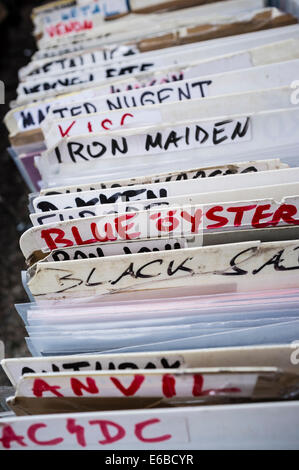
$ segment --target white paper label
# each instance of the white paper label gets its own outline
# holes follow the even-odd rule
[[[21,77],[23,78],[34,77],[38,75],[56,75],[60,73],[72,72],[77,69],[86,68],[102,64],[103,65],[107,62],[124,59],[126,57],[130,57],[138,52],[137,46],[128,46],[123,45],[112,48],[107,47],[96,50],[69,57],[55,58],[51,61],[49,60],[40,65],[33,62],[29,63],[27,67],[21,70]]]
[[[0,420],[0,448],[4,450],[9,449],[58,449],[81,449],[92,448],[102,450],[113,450],[117,444],[125,446],[146,444],[147,448],[156,449],[157,445],[175,444],[179,445],[190,441],[187,426],[187,419],[182,416],[166,416],[158,410],[148,413],[138,413],[134,416],[127,414],[120,416],[114,413],[105,414],[101,413],[71,413],[67,415],[41,416],[26,418],[17,418]],[[78,431],[76,433],[74,425]]]
[[[62,141],[60,145],[53,150],[47,153],[49,163],[54,165],[59,164],[73,164],[91,161],[104,158],[160,154],[205,147],[216,147],[243,142],[251,141],[251,124],[250,117],[240,117],[238,118],[223,118],[195,123],[193,122],[188,125],[170,127],[142,134],[129,135],[125,137],[111,137],[107,136],[99,137],[82,137],[76,140]]]
[[[66,249],[62,249],[51,252],[47,259],[48,262],[55,261],[63,261],[73,259],[83,259],[108,256],[112,256],[139,253],[144,253],[154,251],[163,251],[187,248],[187,241],[183,239],[178,239],[160,240],[145,240],[142,242],[133,242],[96,245],[83,246]]]
[[[128,397],[163,397],[167,398],[182,397],[218,396],[248,397],[252,395],[257,379],[257,373],[245,374],[235,374],[218,373],[212,374],[167,372],[163,374],[156,373],[150,374],[141,373],[126,372],[119,374],[115,373],[110,375],[102,373],[86,375],[82,373],[77,375],[73,374],[67,376],[62,373],[53,375],[49,374],[40,377],[28,376],[23,377],[17,386],[17,396],[44,398],[49,397]]]

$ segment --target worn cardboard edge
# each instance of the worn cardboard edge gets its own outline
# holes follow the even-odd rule
[[[142,409],[178,406],[196,406],[212,404],[237,403],[245,403],[258,401],[279,400],[289,399],[296,391],[298,395],[299,376],[295,374],[271,372],[259,372],[257,382],[251,395],[241,398],[235,398],[231,396],[221,397],[222,396],[188,397],[181,397],[172,399],[156,397],[119,397],[115,398],[111,397],[63,397],[44,398],[17,396],[7,400],[7,403],[11,409],[17,413],[21,411],[28,414],[58,413],[71,412],[76,410],[85,411],[107,411],[133,409]]]
[[[134,362],[139,365],[141,361],[148,362],[162,358],[167,358],[169,362],[174,359],[180,358],[181,363],[180,368],[184,367],[190,369],[198,367],[269,367],[274,367],[295,373],[299,373],[297,364],[293,364],[290,359],[292,353],[298,349],[298,343],[294,344],[262,345],[258,346],[224,347],[205,349],[182,350],[153,352],[123,353],[121,355],[118,353],[87,355],[59,356],[35,357],[11,358],[3,359],[0,363],[6,374],[13,385],[16,386],[21,375],[15,376],[12,368],[22,363],[23,367],[34,368],[47,362],[50,369],[52,363],[60,365],[64,363],[69,363],[76,362],[83,359],[88,362],[94,363],[99,360],[103,366],[103,361],[107,364],[120,359],[124,362]]]

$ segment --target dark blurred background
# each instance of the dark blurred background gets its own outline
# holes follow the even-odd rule
[[[30,17],[33,8],[46,2],[38,0],[0,0],[0,79],[5,85],[5,104],[0,106],[0,338],[5,344],[5,357],[15,357],[29,355],[24,338],[26,334],[23,324],[15,309],[14,304],[28,301],[21,282],[21,270],[25,268],[23,256],[19,248],[19,239],[28,222],[27,198],[28,190],[6,149],[9,145],[6,127],[3,123],[3,119],[9,108],[10,102],[16,98],[16,91],[18,84],[18,70],[30,61],[30,57],[36,48],[34,39],[32,34],[33,28]],[[4,377],[0,369],[0,384],[4,382]]]

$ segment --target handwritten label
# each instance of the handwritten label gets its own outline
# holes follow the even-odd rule
[[[48,59],[64,56],[68,54],[73,54],[77,52],[82,52],[83,54],[85,50],[90,48],[99,49],[103,50],[107,55],[105,60],[111,61],[118,57],[123,55],[121,51],[125,52],[127,50],[132,48],[135,52],[133,52],[137,54],[140,52],[137,45],[113,45],[108,44],[99,46],[97,39],[90,39],[76,43],[72,43],[63,46],[44,49],[40,49],[33,54],[32,59],[38,61],[48,61]],[[113,49],[113,54],[109,54]]]
[[[69,73],[81,70],[84,68],[98,68],[106,64],[107,78],[119,75],[116,71],[121,67],[130,65],[133,66],[144,63],[144,56],[140,55],[135,58],[134,62],[129,63],[127,57],[135,54],[136,46],[129,49],[129,46],[123,46],[127,48],[126,54],[117,56],[113,49],[110,54],[114,53],[114,59],[109,61],[109,66],[107,58],[110,56],[106,53],[104,54],[102,49],[71,56],[67,55],[64,57],[57,58],[52,61],[46,61],[41,64],[32,62],[20,71],[20,77],[23,81],[30,80],[30,76],[34,78],[38,75],[44,79],[47,77],[56,75],[60,73]],[[153,63],[156,70],[164,69],[182,64],[182,68],[186,68],[186,64],[193,61],[197,51],[185,52],[168,54],[152,55],[146,55],[147,61]],[[198,69],[198,76],[208,73],[214,74],[214,69],[207,63],[208,70]],[[224,61],[217,58],[217,64],[221,67],[226,66],[232,58],[228,59],[227,56]],[[245,65],[250,67],[251,63],[247,61],[248,55],[238,55],[238,59],[245,57],[246,61]],[[237,68],[243,68],[243,64],[239,59]],[[192,76],[196,76],[196,72],[194,72],[194,65],[191,65],[192,72]],[[188,67],[185,72],[189,73]],[[235,55],[232,59],[235,60]]]
[[[95,2],[92,4],[88,4],[80,6],[76,6],[55,10],[51,13],[49,13],[42,15],[42,19],[43,23],[48,24],[52,23],[56,21],[65,21],[73,19],[80,17],[89,17],[101,13],[101,7],[99,3]]]
[[[40,127],[40,125],[44,120],[50,108],[50,103],[40,103],[39,105],[34,107],[30,108],[23,109],[14,113],[14,118],[16,121],[19,131],[26,131],[35,129]]]
[[[125,65],[119,65],[114,67],[110,66],[97,68],[95,67],[90,67],[86,72],[78,70],[73,73],[68,73],[62,76],[51,76],[46,78],[42,77],[40,82],[38,78],[29,80],[23,83],[20,83],[18,89],[18,93],[28,95],[34,94],[40,92],[45,92],[49,90],[62,91],[69,87],[80,84],[89,83],[89,82],[100,83],[110,78],[126,75],[138,74],[142,72],[148,72],[156,67],[155,62],[150,60],[145,62],[129,63]]]
[[[35,248],[50,251],[57,249],[75,246],[87,245],[98,243],[113,242],[119,240],[137,240],[147,238],[156,238],[160,236],[167,236],[182,237],[186,235],[197,234],[202,233],[202,210],[198,207],[191,208],[190,207],[179,209],[159,209],[159,211],[149,211],[136,213],[114,214],[91,218],[85,218],[64,222],[54,225],[49,224],[30,229],[21,237],[20,246],[26,258],[31,255]],[[33,246],[30,244],[34,241]]]
[[[205,80],[191,79],[193,80],[175,82],[165,85],[161,85],[149,87],[111,94],[111,96],[101,96],[90,101],[80,102],[67,106],[58,106],[53,104],[50,109],[50,116],[53,118],[70,118],[79,114],[86,114],[134,107],[145,106],[170,102],[189,100],[206,97],[210,95],[208,87],[212,84],[212,80]]]
[[[52,151],[50,151],[46,154],[50,164],[60,164],[64,163],[73,164],[80,162],[86,162],[105,158],[130,156],[159,154],[197,148],[227,145],[251,140],[251,128],[250,117],[234,118],[211,120],[205,122],[193,123],[183,126],[175,126],[172,128],[166,128],[160,131],[150,131],[145,134],[137,134],[124,137],[83,137],[75,141],[72,140],[64,141]]]
[[[222,395],[220,396],[248,397],[252,395],[257,379],[257,373],[216,373],[206,374],[194,371],[183,371],[179,373],[171,372],[136,373],[120,372],[109,375],[104,372],[89,374],[81,373],[77,374],[53,373],[43,377],[25,376],[20,380],[17,389],[17,396],[44,398],[49,397],[149,397],[163,397],[167,398],[180,397],[204,397]]]
[[[157,444],[164,445],[168,443],[176,445],[183,444],[189,441],[187,426],[187,419],[182,416],[164,414],[157,410],[133,415],[125,413],[122,417],[114,413],[108,415],[101,413],[71,413],[67,415],[56,415],[49,418],[45,416],[27,417],[22,417],[0,420],[0,446],[3,450],[10,449],[47,449],[51,448],[58,449],[86,449],[90,448],[113,449],[118,445],[144,445],[148,448],[156,449]]]
[[[147,106],[167,102],[171,102],[189,100],[209,96],[209,85],[213,82],[210,80],[203,80],[193,79],[186,81],[173,82],[166,86],[165,84],[156,86],[152,85],[150,91],[145,88],[131,90],[120,93],[111,91],[111,96],[105,96],[105,95],[80,102],[78,100],[70,104],[64,100],[62,104],[57,103],[51,104],[41,103],[37,106],[30,108],[30,107],[14,113],[14,118],[17,124],[19,131],[25,131],[39,128],[49,112],[49,118],[53,119],[62,118],[73,118],[81,114],[87,114],[126,108],[141,106]]]
[[[104,83],[106,79],[120,77],[126,75],[136,76],[142,82],[143,74],[145,77],[145,86],[162,83],[170,81],[188,79],[239,69],[252,67],[251,54],[247,51],[216,58],[206,61],[190,64],[174,65],[170,66],[164,71],[156,65],[155,59],[142,62],[134,62],[121,65],[117,64],[104,67],[93,67],[85,72],[69,73],[59,77],[49,77],[43,80],[33,80],[20,84],[18,88],[18,95],[32,95],[42,92],[54,91],[54,95],[75,85],[91,82],[98,83]],[[151,76],[148,72],[152,72]],[[130,86],[132,88],[133,82]]]
[[[56,30],[60,22],[64,22],[66,30],[66,34],[70,32],[67,29],[70,21],[77,19],[81,20],[84,19],[89,19],[94,16],[107,17],[111,17],[126,13],[128,12],[127,0],[119,0],[113,2],[100,0],[101,2],[96,1],[82,5],[78,5],[65,8],[56,8],[51,12],[47,12],[46,14],[40,15],[42,22],[45,26],[54,24],[55,30]],[[60,30],[58,35],[63,34]],[[52,37],[50,33],[48,34]]]
[[[74,119],[58,121],[57,123],[54,121],[48,132],[44,131],[47,147],[50,148],[58,144],[62,138],[67,137],[77,136],[105,131],[132,127],[134,128],[146,125],[154,124],[158,124],[162,122],[162,116],[160,111],[156,109],[150,109],[148,110],[137,110],[116,112],[104,115],[102,113]]]
[[[94,28],[94,23],[92,19],[86,19],[82,20],[78,19],[76,20],[72,20],[68,21],[60,22],[54,25],[51,25],[45,28],[44,32],[49,38],[53,38],[59,36],[63,36],[72,33],[78,33],[83,31],[90,30]]]
[[[26,85],[20,83],[18,89],[18,93],[22,93],[26,95],[36,94],[41,92],[43,93],[49,90],[53,90],[57,91],[57,94],[62,91],[69,87],[76,85],[90,84],[95,81],[95,77],[93,72],[83,72],[79,74],[70,74],[63,77],[56,78],[51,80],[51,79],[46,80],[40,83],[36,80],[26,83]]]
[[[0,104],[4,104],[5,102],[5,87],[4,82],[0,80]]]

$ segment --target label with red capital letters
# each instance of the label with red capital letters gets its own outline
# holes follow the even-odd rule
[[[249,228],[251,229],[273,227],[284,225],[299,226],[298,211],[298,198],[286,198],[291,202],[278,204],[270,200],[238,202],[229,204],[192,205],[179,207],[175,206],[150,210],[86,217],[33,227],[23,234],[20,241],[20,248],[27,259],[37,248],[46,252],[68,247],[120,241],[137,240],[162,237],[181,237],[197,235],[202,235],[204,231],[221,231],[229,229]]]
[[[18,383],[16,397],[35,397],[40,398],[63,397],[159,397],[167,398],[184,397],[232,396],[237,397],[247,397],[252,395],[258,377],[258,373],[228,373],[222,372],[202,373],[198,368],[193,371],[185,370],[180,372],[168,371],[140,371],[136,373],[125,371],[118,371],[111,375],[105,371],[91,372],[87,374],[83,372],[73,373],[50,373],[40,376],[36,374],[23,376]]]
[[[107,114],[95,114],[91,116],[85,115],[76,119],[76,118],[52,121],[52,125],[48,130],[43,129],[48,149],[58,144],[60,140],[66,137],[70,137],[106,131],[145,125],[158,124],[162,122],[162,116],[160,111],[152,109],[148,110],[140,110],[121,111],[119,112],[115,111],[112,115],[107,112]]]
[[[155,409],[155,412],[108,413],[72,413],[59,415],[20,417],[9,418],[0,420],[0,450],[48,449],[74,449],[78,450],[91,449],[112,449],[116,446],[132,445],[137,446],[142,444],[154,449],[159,445],[183,444],[189,442],[187,418],[183,416],[173,416]]]

